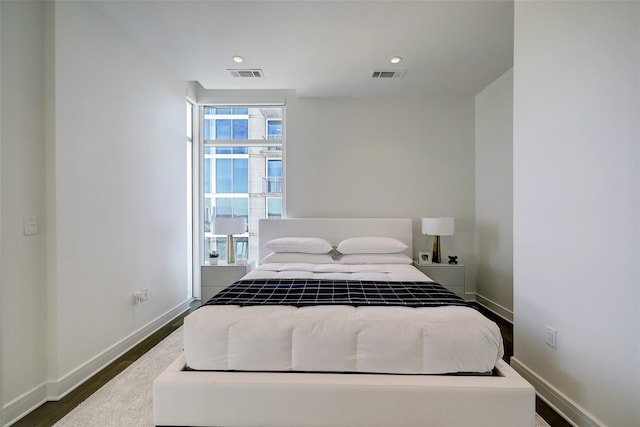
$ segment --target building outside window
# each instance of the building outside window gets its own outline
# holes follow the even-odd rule
[[[216,217],[244,217],[248,228],[244,234],[235,236],[237,260],[256,259],[258,252],[257,234],[259,218],[278,218],[282,216],[282,157],[283,107],[235,107],[203,106],[202,110],[203,144],[203,193],[203,216],[204,254],[205,260],[211,251],[217,251],[223,260],[226,256],[226,236],[213,235],[211,228],[211,220]]]
[[[282,120],[271,119],[267,121],[267,139],[278,140],[282,140]]]

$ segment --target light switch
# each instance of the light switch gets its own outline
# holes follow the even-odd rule
[[[38,231],[36,217],[32,215],[28,215],[23,217],[24,234],[25,236],[30,235],[36,235]]]
[[[557,330],[554,328],[550,326],[546,326],[546,343],[553,348],[557,348]]]

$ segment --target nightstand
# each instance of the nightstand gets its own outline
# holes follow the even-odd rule
[[[206,264],[201,266],[201,300],[205,302],[220,291],[241,278],[255,268],[255,262],[251,262],[244,264],[226,264],[226,262],[220,262],[215,265]]]
[[[420,265],[416,262],[414,262],[415,267],[431,278],[435,282],[439,283],[459,296],[464,299],[466,299],[465,274],[465,266],[461,264],[435,263],[431,264]]]

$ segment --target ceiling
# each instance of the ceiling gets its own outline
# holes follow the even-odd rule
[[[197,81],[206,89],[293,89],[301,96],[377,97],[427,95],[475,95],[510,68],[513,62],[513,1],[472,0],[414,1],[304,1],[217,1],[161,0],[131,1],[93,0],[97,7],[129,38],[163,65],[180,80]],[[233,78],[228,69],[255,69],[262,70],[264,78]],[[402,78],[376,79],[371,78],[372,70],[407,70]],[[233,62],[233,55],[241,55],[246,60],[241,65]],[[398,64],[390,64],[390,58],[397,55],[404,59]]]

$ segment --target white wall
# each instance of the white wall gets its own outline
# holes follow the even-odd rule
[[[455,237],[442,237],[443,255],[457,254],[462,262],[469,265],[468,282],[472,283],[474,228],[474,97],[400,98],[301,98],[294,101],[287,100],[286,171],[286,214],[291,217],[414,217],[414,248],[416,252],[431,249],[432,238],[421,234],[420,218],[424,216],[454,216],[456,220]]]
[[[0,243],[2,240],[2,176],[1,172],[2,156],[2,134],[1,129],[3,128],[2,123],[2,69],[3,71],[2,62],[2,28],[1,24],[2,20],[2,8],[0,5]],[[3,350],[2,341],[3,319],[0,314],[0,384],[4,384],[2,371],[3,361],[2,348]],[[3,297],[4,291],[3,291],[2,268],[2,258],[0,253],[0,307],[3,307]],[[0,408],[2,406],[3,398],[3,387],[0,386]],[[3,416],[1,408],[0,409],[0,425],[3,425]]]
[[[3,300],[3,409],[6,423],[46,398],[58,398],[188,305],[186,215],[185,83],[174,79],[111,25],[89,2],[2,2],[2,64],[12,63],[2,71],[3,141],[12,141],[2,146],[2,278],[7,298]],[[22,236],[22,215],[36,213],[41,231],[35,238]],[[149,288],[149,301],[135,307],[132,303],[132,291]]]
[[[476,254],[478,260],[476,293],[478,301],[509,320],[513,320],[513,122],[513,70],[509,70],[475,97],[475,208]]]
[[[185,83],[173,79],[127,40],[89,4],[61,2],[56,5],[55,98],[55,160],[56,190],[56,273],[48,278],[55,286],[58,303],[57,322],[57,377],[64,375],[78,365],[185,300],[187,292],[186,202]],[[150,301],[134,307],[131,302],[132,291],[149,287]],[[83,348],[77,348],[77,341],[84,342]]]
[[[46,378],[46,298],[45,275],[44,172],[45,168],[44,147],[44,60],[43,53],[44,31],[44,11],[40,2],[1,2],[2,18],[1,24],[2,86],[1,102],[2,106],[1,147],[2,238],[0,242],[0,252],[2,291],[2,394],[7,402],[41,385]],[[38,235],[23,236],[23,215],[35,215],[39,226]],[[37,398],[45,397],[42,390]],[[17,411],[28,409],[17,407]]]
[[[580,425],[632,426],[640,420],[640,255],[640,17],[640,2],[515,2],[514,113],[514,336],[516,365],[535,382],[538,390]],[[545,325],[557,328],[557,350],[545,344]]]

